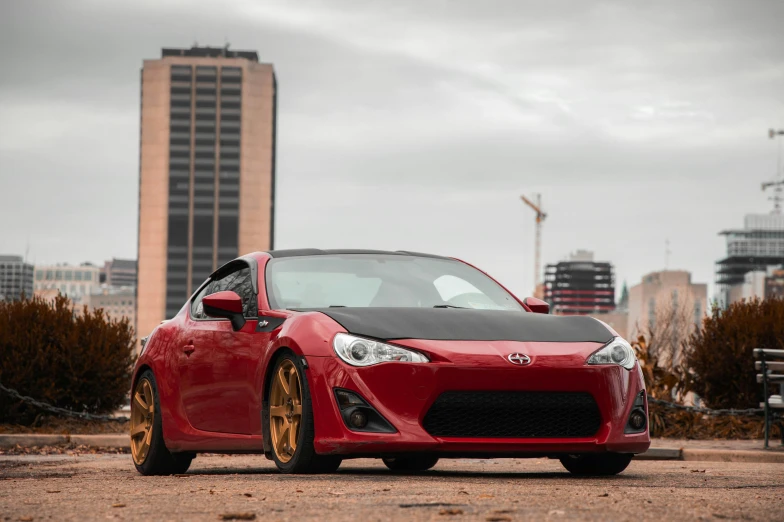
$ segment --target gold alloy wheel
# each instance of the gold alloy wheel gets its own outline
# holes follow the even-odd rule
[[[284,358],[273,379],[270,396],[270,422],[273,448],[277,457],[281,462],[286,463],[290,461],[296,451],[300,425],[302,417],[302,396],[300,376],[297,369],[292,361]]]
[[[132,456],[135,463],[141,465],[145,460],[149,451],[152,437],[154,417],[154,404],[152,386],[150,381],[146,378],[142,378],[138,383],[134,392],[131,404],[131,411],[130,428]]]

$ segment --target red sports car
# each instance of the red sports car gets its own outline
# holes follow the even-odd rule
[[[633,455],[649,448],[647,402],[641,370],[631,346],[603,322],[586,316],[548,316],[548,304],[531,297],[521,301],[483,272],[460,260],[409,252],[304,249],[252,253],[225,264],[207,279],[175,317],[162,323],[146,338],[133,374],[131,434],[133,461],[142,475],[184,473],[197,452],[264,453],[284,473],[333,472],[345,458],[380,457],[389,469],[415,472],[432,468],[440,458],[557,457],[571,473],[610,475],[624,471]]]

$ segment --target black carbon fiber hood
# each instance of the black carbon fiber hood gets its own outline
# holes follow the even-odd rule
[[[589,342],[606,343],[614,337],[605,325],[595,319],[585,316],[557,316],[514,311],[482,310],[446,308],[372,308],[331,308],[306,310],[320,312],[330,317],[350,333],[361,336],[384,340],[407,339],[489,341],[554,342]]]

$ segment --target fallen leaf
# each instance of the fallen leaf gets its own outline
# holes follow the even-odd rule
[[[302,493],[303,491],[304,490],[299,490],[299,489],[295,491],[298,493]]]
[[[496,514],[508,514],[513,513],[513,510],[507,509],[501,509],[497,510],[494,510],[493,513]]]
[[[255,513],[226,513],[218,516],[222,520],[255,520],[256,518]]]
[[[457,493],[459,494],[464,494],[466,495],[470,494],[466,491],[465,491],[462,490]]]
[[[58,490],[47,490],[47,493],[59,493],[62,491]]]
[[[242,494],[246,497],[251,497],[254,496],[250,493],[244,493]]]
[[[447,509],[442,509],[439,511],[439,515],[459,515],[464,513],[462,509],[456,508],[445,508]]]
[[[704,473],[707,471],[703,469],[703,470],[694,469],[690,471],[693,473]]]
[[[111,505],[113,506],[111,507],[115,508],[119,508],[126,507],[126,504],[122,503],[116,503]]]
[[[602,497],[608,497],[609,495],[608,493],[604,493],[600,495],[597,496]]]
[[[489,522],[508,522],[512,520],[511,517],[504,515],[488,515],[485,520]]]

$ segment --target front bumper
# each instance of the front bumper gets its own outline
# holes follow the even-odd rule
[[[514,366],[499,357],[440,359],[426,364],[386,363],[364,368],[355,368],[344,363],[336,357],[308,357],[308,371],[315,424],[315,448],[318,453],[351,456],[380,456],[414,452],[436,453],[442,456],[493,456],[526,457],[595,452],[641,453],[649,449],[650,440],[647,429],[643,433],[623,434],[636,396],[644,389],[639,369],[629,371],[617,366],[586,366],[584,355],[567,357],[564,353],[550,357],[539,354],[532,365],[524,367]],[[601,415],[600,427],[593,436],[578,438],[478,438],[434,437],[423,428],[423,419],[437,398],[445,391],[486,391],[588,392],[593,396]],[[396,433],[373,433],[352,431],[346,427],[334,397],[335,387],[355,391],[395,427]]]

